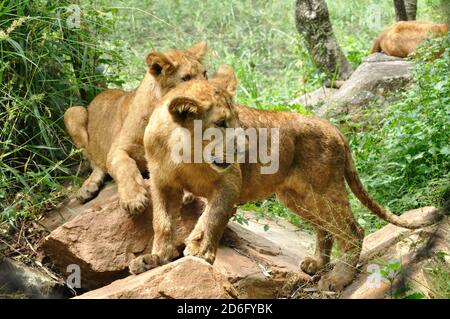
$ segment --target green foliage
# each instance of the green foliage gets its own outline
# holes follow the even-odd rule
[[[4,220],[21,216],[29,216],[51,204],[64,190],[63,183],[70,180],[74,172],[69,167],[82,158],[71,151],[72,147],[62,124],[62,114],[72,104],[86,105],[101,89],[100,84],[106,80],[104,73],[100,71],[99,66],[106,68],[109,64],[121,62],[119,57],[99,44],[100,40],[113,26],[113,19],[98,7],[88,4],[82,7],[82,17],[80,27],[67,24],[74,12],[67,9],[71,2],[67,0],[51,1],[38,0],[34,1],[8,0],[0,3],[0,175],[0,219]]]
[[[117,70],[126,81],[128,88],[134,88],[140,80],[145,67],[143,62],[146,52],[153,50],[162,50],[176,48],[186,48],[201,40],[208,40],[209,50],[205,62],[212,75],[220,63],[230,64],[235,70],[240,82],[237,99],[240,103],[261,108],[272,108],[277,105],[279,109],[296,110],[300,107],[291,108],[287,105],[289,101],[321,84],[321,74],[317,71],[306,50],[300,41],[295,26],[292,0],[276,1],[194,1],[181,0],[173,1],[133,1],[110,0],[108,4],[120,10],[121,17],[117,22],[117,28],[122,31],[115,36],[126,43],[123,51],[128,67]]]
[[[448,71],[450,67],[450,41],[448,37],[425,43],[417,53],[420,58],[416,60],[416,66],[413,72],[416,83],[408,90],[400,95],[399,101],[391,105],[381,112],[369,109],[370,116],[368,122],[361,122],[353,127],[364,127],[364,131],[358,131],[351,135],[351,145],[359,171],[365,185],[376,200],[393,211],[397,212],[428,205],[443,205],[444,195],[449,192],[450,153],[449,143],[450,117],[450,80]],[[439,59],[434,59],[436,52],[443,52]],[[378,116],[374,116],[374,112],[378,112]],[[380,226],[375,224],[373,228]]]
[[[424,272],[428,282],[432,283],[430,289],[434,298],[441,298],[450,299],[450,269],[448,260],[449,254],[443,251],[438,251],[424,268]]]

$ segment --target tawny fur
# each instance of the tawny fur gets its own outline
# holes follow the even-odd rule
[[[147,71],[139,87],[130,92],[116,89],[108,90],[98,95],[86,108],[79,106],[72,107],[67,110],[64,117],[65,126],[75,145],[82,150],[90,161],[93,172],[78,191],[77,198],[84,203],[97,195],[107,174],[111,175],[117,184],[120,202],[121,206],[131,214],[137,214],[143,211],[148,203],[148,196],[141,173],[146,169],[146,165],[142,140],[146,125],[155,105],[165,94],[184,81],[206,78],[206,72],[201,60],[206,52],[206,42],[201,42],[186,50],[173,50],[165,52],[153,52],[147,55]]]
[[[421,21],[400,21],[381,33],[376,40],[371,50],[371,53],[381,52],[381,51],[387,55],[404,58],[414,51],[426,37],[437,37],[446,35],[448,32],[448,25],[444,24],[440,24]]]
[[[315,227],[317,238],[315,256],[304,259],[301,265],[303,271],[313,274],[324,268],[329,262],[333,240],[337,241],[341,256],[332,271],[320,279],[319,288],[326,290],[340,290],[354,279],[364,236],[363,230],[355,220],[352,214],[345,185],[346,181],[360,201],[380,217],[400,226],[413,228],[422,227],[426,223],[413,223],[402,219],[385,210],[369,197],[357,174],[347,142],[341,133],[330,123],[318,117],[285,112],[265,111],[232,104],[232,99],[237,81],[231,69],[222,66],[218,76],[209,81],[192,81],[181,85],[167,95],[154,111],[145,132],[144,141],[146,156],[151,174],[150,185],[153,204],[153,225],[155,234],[151,254],[141,256],[130,263],[131,273],[139,273],[170,261],[178,256],[174,241],[175,224],[181,210],[183,189],[207,199],[207,206],[187,240],[184,255],[198,256],[212,263],[222,234],[229,219],[235,212],[236,204],[266,198],[274,193],[289,208]],[[172,133],[178,126],[192,130],[194,119],[203,120],[203,129],[215,127],[225,119],[228,127],[257,128],[279,128],[279,170],[269,176],[260,173],[261,163],[233,163],[226,167],[208,163],[174,163],[170,155],[175,142]]]

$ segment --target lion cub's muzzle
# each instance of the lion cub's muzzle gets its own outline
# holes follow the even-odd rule
[[[228,163],[222,159],[218,157],[212,157],[211,160],[211,164],[220,170],[224,170],[228,168],[231,164],[232,163]]]

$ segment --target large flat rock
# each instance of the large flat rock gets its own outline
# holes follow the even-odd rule
[[[195,299],[227,299],[236,298],[237,294],[233,287],[225,277],[204,260],[194,257],[185,257],[176,261],[135,276],[130,276],[124,279],[118,280],[109,285],[96,290],[91,291],[76,298],[83,299],[110,299],[127,298],[142,299],[146,298],[151,299],[169,298],[174,299],[186,298]]]
[[[58,210],[58,216],[71,216],[71,219],[53,230],[47,237],[43,245],[43,249],[62,273],[67,273],[67,267],[74,264],[79,266],[81,271],[81,288],[89,290],[98,288],[129,275],[128,263],[137,256],[150,251],[153,236],[151,207],[141,216],[132,218],[125,212],[121,210],[118,204],[117,195],[113,192],[106,197],[102,196],[95,200],[84,210],[79,207],[70,207],[70,214]],[[214,268],[225,276],[234,286],[242,298],[272,298],[277,296],[277,289],[282,287],[289,274],[298,271],[299,262],[314,250],[314,238],[312,234],[302,231],[285,221],[278,220],[258,222],[252,212],[241,212],[249,221],[244,226],[230,220],[219,248]],[[178,224],[177,240],[181,252],[184,240],[193,228],[204,207],[202,200],[197,200],[183,208],[181,219]],[[308,275],[301,273],[299,278],[306,281],[310,279]],[[55,217],[50,216],[51,224],[55,225]],[[78,215],[72,215],[72,211],[78,211]],[[266,232],[264,225],[270,226]]]
[[[419,293],[428,298],[443,298],[448,296],[443,295],[443,289],[435,286],[441,284],[448,284],[448,275],[450,275],[450,261],[448,257],[450,252],[450,219],[446,216],[442,221],[432,226],[415,230],[409,230],[389,224],[378,231],[366,237],[364,242],[362,255],[360,259],[361,265],[361,272],[352,284],[348,286],[340,298],[363,299],[379,299],[395,297],[398,292],[402,290]],[[434,207],[426,207],[406,212],[402,216],[411,219],[433,217]],[[433,274],[433,267],[439,271]],[[439,278],[447,275],[447,279]],[[447,294],[450,292],[447,286]]]

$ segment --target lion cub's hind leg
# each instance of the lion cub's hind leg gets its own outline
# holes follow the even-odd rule
[[[353,217],[345,188],[344,181],[328,183],[327,189],[314,190],[312,185],[307,187],[304,185],[297,187],[302,191],[296,191],[292,187],[278,191],[277,195],[284,204],[316,228],[317,234],[316,251],[314,257],[306,257],[301,264],[301,269],[308,274],[313,274],[319,271],[329,263],[333,239],[337,241],[341,256],[337,261],[333,269],[328,273],[321,277],[319,284],[319,289],[330,291],[340,291],[346,286],[351,283],[356,274],[356,268],[361,250],[364,233]]]
[[[284,189],[276,193],[278,197],[284,204],[284,205],[290,209],[312,225],[316,231],[316,247],[314,256],[307,257],[299,264],[302,271],[310,275],[313,275],[319,272],[329,264],[333,240],[332,234],[328,230],[326,226],[326,222],[321,221],[321,214],[313,213],[318,209],[308,204],[310,199],[315,196],[313,193],[309,194],[305,193],[300,194],[292,189]]]
[[[91,174],[78,191],[76,197],[80,202],[84,203],[88,201],[97,196],[103,185],[106,177],[107,173],[102,170],[94,165],[92,165],[93,169]]]
[[[87,129],[88,121],[88,113],[87,109],[81,106],[76,106],[68,108],[64,115],[64,123],[67,131],[76,147],[83,150],[84,155],[89,158],[87,153],[88,143],[89,142]],[[94,170],[78,191],[76,197],[80,202],[84,203],[95,197],[100,190],[107,175],[104,171],[94,165],[91,160],[91,165]]]
[[[315,253],[313,257],[307,257],[301,262],[300,267],[302,271],[310,275],[314,275],[319,272],[323,269],[329,264],[330,260],[331,252],[333,244],[333,238],[331,234],[326,230],[319,226],[315,226],[316,236],[316,244]]]
[[[362,248],[364,232],[360,225],[356,221],[352,213],[348,199],[348,195],[345,190],[344,181],[334,188],[330,187],[329,191],[325,194],[325,198],[329,201],[329,213],[324,216],[328,216],[328,224],[330,224],[330,231],[337,242],[340,255],[333,269],[327,274],[320,279],[318,286],[320,290],[331,291],[341,291],[346,286],[352,282],[357,272],[357,265]]]
[[[88,113],[87,109],[81,106],[74,106],[67,109],[64,115],[64,123],[67,131],[76,147],[80,149],[87,149],[88,143],[87,122],[88,124]]]

